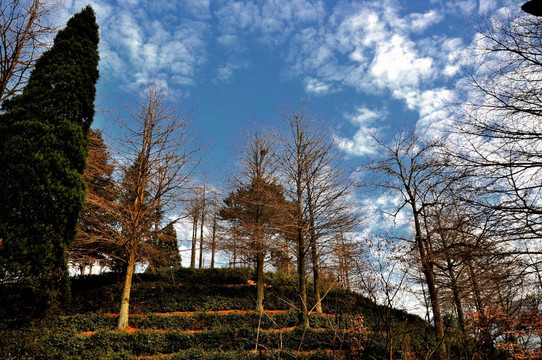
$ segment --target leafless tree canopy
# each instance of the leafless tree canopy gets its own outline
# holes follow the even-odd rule
[[[120,197],[119,221],[122,235],[119,240],[122,257],[126,264],[125,280],[118,326],[122,330],[128,325],[128,310],[131,281],[136,264],[155,255],[156,249],[151,246],[153,238],[161,235],[162,230],[176,222],[179,217],[167,218],[181,212],[179,206],[185,197],[190,177],[197,163],[195,156],[198,149],[187,132],[188,120],[180,115],[167,101],[167,92],[156,85],[152,85],[142,97],[135,100],[135,105],[131,110],[131,122],[121,122],[126,136],[121,140],[122,152],[124,159],[120,166],[122,183]],[[166,220],[162,219],[166,214]]]
[[[1,0],[0,5],[0,102],[18,93],[24,86],[37,59],[50,42],[50,37],[56,30],[52,20],[55,11],[58,7],[58,3],[54,0]]]

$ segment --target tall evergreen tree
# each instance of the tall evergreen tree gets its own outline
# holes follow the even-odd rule
[[[67,274],[66,249],[74,238],[77,221],[84,204],[85,188],[82,176],[86,161],[88,132],[94,115],[95,84],[98,78],[98,27],[92,7],[88,6],[69,20],[66,27],[57,34],[52,48],[41,56],[22,94],[2,103],[4,112],[0,117],[0,212],[0,235],[3,245],[0,255],[0,282],[18,283],[33,289],[34,297],[46,307],[54,304],[69,294],[69,279]]]

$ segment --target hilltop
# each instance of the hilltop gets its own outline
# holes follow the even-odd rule
[[[110,274],[79,277],[72,280],[72,300],[62,315],[22,326],[5,319],[0,342],[0,357],[4,359],[203,359],[335,359],[358,358],[362,346],[364,359],[379,359],[386,356],[388,342],[385,337],[393,336],[395,358],[416,358],[430,348],[433,341],[432,328],[419,317],[400,311],[379,306],[359,294],[335,287],[324,289],[324,314],[310,313],[310,329],[300,328],[296,303],[295,278],[284,274],[268,273],[266,279],[265,311],[261,314],[254,310],[255,289],[252,271],[247,269],[179,269],[175,271],[138,274],[135,279],[131,301],[129,330],[122,333],[116,330],[121,282],[120,275]]]

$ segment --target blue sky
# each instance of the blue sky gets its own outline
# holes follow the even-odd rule
[[[432,126],[445,116],[442,103],[453,91],[459,63],[474,37],[470,24],[498,9],[500,2],[487,0],[341,1],[285,0],[255,0],[245,1],[223,0],[92,0],[91,4],[96,11],[101,35],[100,80],[98,86],[96,126],[110,131],[114,126],[108,111],[120,108],[129,91],[135,91],[156,78],[169,87],[173,98],[191,116],[194,129],[209,146],[204,164],[209,169],[226,169],[235,161],[231,151],[234,140],[255,123],[268,127],[279,121],[278,109],[282,106],[297,105],[306,99],[310,109],[328,123],[345,155],[345,164],[352,166],[374,158],[375,150],[366,137],[366,131],[376,131],[384,136],[402,128],[411,128],[417,123],[422,126]],[[65,18],[87,5],[86,0],[66,1]]]

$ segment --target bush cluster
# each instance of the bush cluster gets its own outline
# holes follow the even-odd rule
[[[134,328],[152,330],[152,329],[185,331],[192,330],[196,331],[217,329],[226,327],[236,329],[246,328],[255,330],[259,328],[263,330],[271,329],[290,328],[298,325],[300,314],[296,312],[266,313],[261,315],[255,311],[245,313],[231,312],[226,313],[212,312],[198,312],[189,315],[172,313],[166,314],[130,315],[129,325]],[[117,323],[117,316],[105,314],[97,314],[83,315],[61,316],[52,321],[48,326],[59,330],[76,332],[77,333],[101,330],[115,330]],[[326,315],[309,315],[309,321],[312,328],[339,328],[335,322],[335,317]]]
[[[347,338],[347,333],[338,333],[331,330],[309,330],[297,329],[290,331],[262,331],[258,332],[248,329],[223,328],[198,332],[164,331],[141,331],[135,332],[99,331],[90,335],[77,335],[71,332],[57,332],[35,336],[31,339],[26,335],[28,342],[15,344],[13,340],[1,348],[0,355],[2,359],[71,359],[84,358],[91,354],[96,358],[100,358],[106,354],[148,356],[160,354],[171,354],[187,350],[212,352],[213,351],[233,352],[248,351],[256,348],[256,338],[260,347],[264,349],[282,349],[287,350],[316,351],[322,348],[339,350],[344,349]]]

